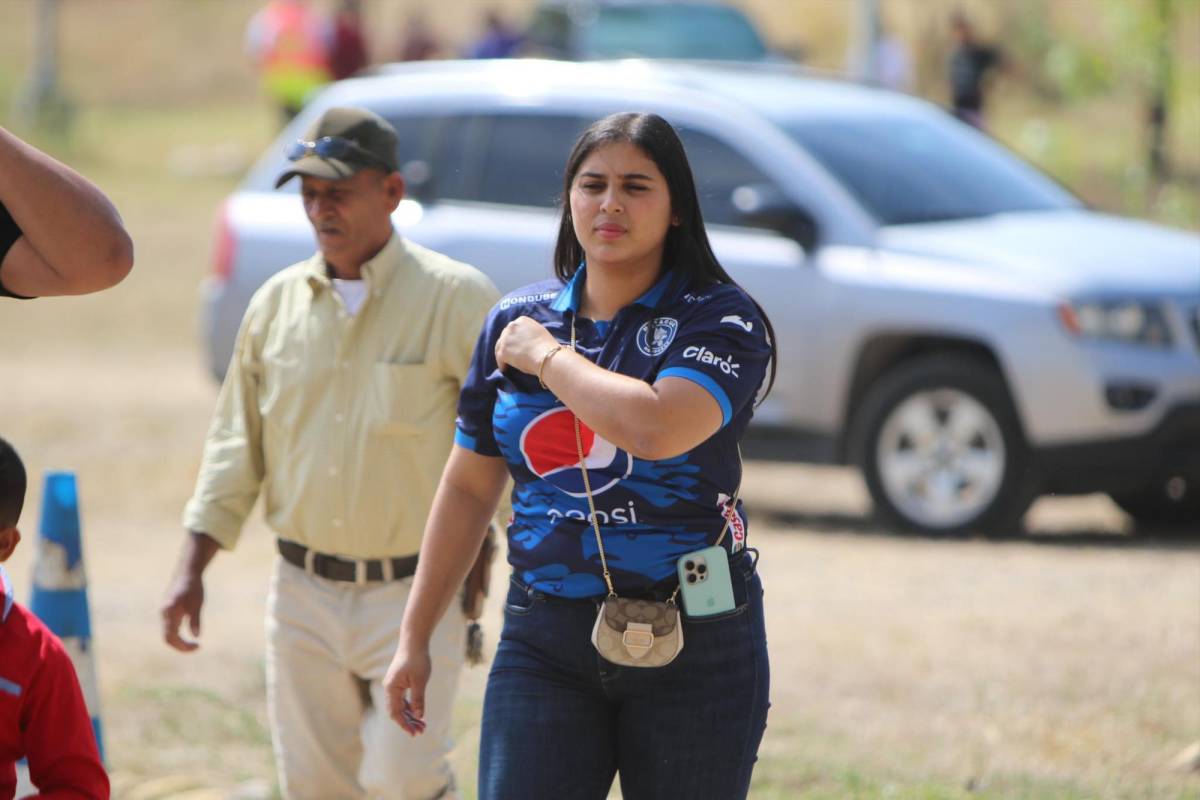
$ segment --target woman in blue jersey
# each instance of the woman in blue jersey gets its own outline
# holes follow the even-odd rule
[[[508,554],[513,571],[501,640],[490,672],[483,716],[479,786],[480,798],[605,798],[617,773],[625,798],[744,798],[766,722],[769,672],[756,552],[746,549],[746,521],[737,498],[742,473],[738,445],[774,357],[773,330],[758,304],[737,286],[716,260],[705,232],[691,170],[676,132],[657,115],[625,113],[599,120],[580,137],[567,161],[554,279],[513,292],[498,303],[484,325],[460,400],[457,437],[430,514],[398,648],[387,678],[392,717],[413,735],[423,732],[424,689],[432,669],[428,639],[470,566],[509,475],[514,479]],[[601,656],[591,641],[599,607],[607,595],[672,603],[680,583],[676,567],[681,558],[718,542],[729,565],[732,600],[725,614],[680,620],[684,645],[673,661],[657,667],[621,666]]]

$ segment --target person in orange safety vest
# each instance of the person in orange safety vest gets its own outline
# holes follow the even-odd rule
[[[270,0],[250,21],[246,35],[246,49],[260,70],[264,89],[274,103],[280,107],[286,120],[293,118],[303,107],[310,93],[330,81],[329,53],[331,28],[327,19],[305,0]]]

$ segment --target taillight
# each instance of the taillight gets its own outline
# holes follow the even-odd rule
[[[221,281],[226,281],[231,277],[235,247],[235,240],[229,218],[228,209],[228,201],[224,201],[218,211],[215,228],[215,240],[213,253],[212,272],[214,277]]]

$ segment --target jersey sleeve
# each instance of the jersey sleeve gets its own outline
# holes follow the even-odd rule
[[[765,376],[770,357],[770,345],[764,323],[754,304],[742,290],[731,286],[715,293],[680,322],[679,329],[668,348],[656,378],[677,377],[691,381],[709,392],[721,408],[723,427],[753,402]]]
[[[499,332],[505,323],[498,320],[499,306],[492,309],[484,323],[477,340],[460,394],[457,410],[455,441],[457,445],[482,455],[493,456],[501,455],[494,436],[492,417],[497,395],[497,383],[493,378],[497,370],[494,349]]]

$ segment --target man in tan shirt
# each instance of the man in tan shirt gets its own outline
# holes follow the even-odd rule
[[[363,109],[329,109],[288,155],[294,161],[277,185],[299,175],[304,206],[318,238],[318,254],[275,275],[256,293],[247,310],[207,438],[197,487],[183,514],[188,535],[162,611],[165,641],[185,653],[199,646],[179,634],[182,623],[199,635],[203,571],[219,549],[230,549],[261,490],[267,522],[280,539],[268,602],[267,686],[270,718],[282,792],[289,798],[446,798],[456,796],[448,762],[450,709],[465,647],[463,616],[450,613],[435,637],[439,712],[427,715],[434,735],[409,739],[390,721],[381,682],[393,652],[427,513],[453,438],[456,402],[480,325],[498,293],[485,275],[403,239],[392,229],[391,216],[404,194],[404,181],[396,170],[396,133],[386,121]]]

